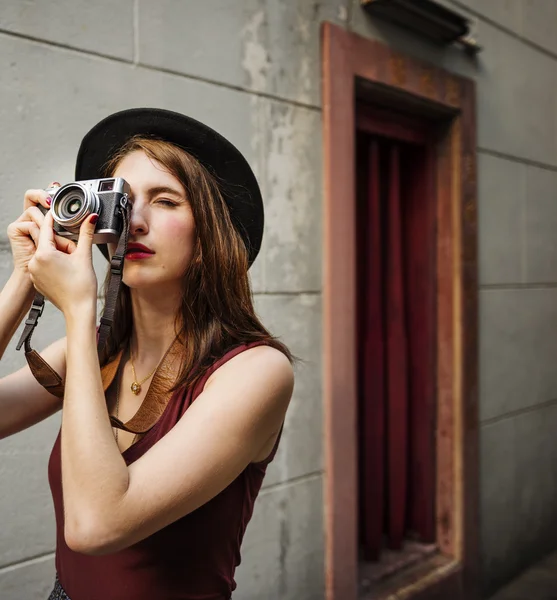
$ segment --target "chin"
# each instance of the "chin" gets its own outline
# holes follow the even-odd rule
[[[123,283],[130,289],[167,289],[170,284],[172,286],[181,284],[181,278],[168,277],[167,273],[165,277],[160,277],[160,271],[155,270],[150,273],[144,272],[131,272],[124,270]]]
[[[167,282],[165,282],[156,277],[149,277],[142,275],[144,276],[124,276],[122,281],[128,288],[133,289],[142,289],[153,288],[161,285]]]

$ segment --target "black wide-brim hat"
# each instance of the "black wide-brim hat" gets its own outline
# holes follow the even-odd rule
[[[92,128],[83,138],[78,152],[75,175],[77,181],[100,178],[109,159],[133,136],[142,135],[168,141],[186,151],[197,159],[217,180],[224,198],[229,208],[232,221],[242,237],[248,251],[249,265],[253,263],[261,247],[264,220],[263,203],[258,183],[246,159],[234,145],[210,127],[190,117],[167,110],[151,108],[139,108],[121,111],[108,116]],[[107,245],[99,245],[101,252],[108,258]]]

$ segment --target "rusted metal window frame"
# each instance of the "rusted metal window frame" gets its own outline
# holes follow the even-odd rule
[[[357,532],[356,344],[355,179],[356,98],[360,94],[403,112],[437,120],[440,132],[436,150],[437,294],[437,366],[436,507],[437,541],[445,561],[433,563],[418,580],[404,583],[403,597],[414,599],[473,597],[478,581],[478,463],[477,238],[475,85],[472,81],[412,59],[376,41],[368,40],[327,22],[323,26],[324,225],[324,369],[326,600],[356,600],[358,571]]]

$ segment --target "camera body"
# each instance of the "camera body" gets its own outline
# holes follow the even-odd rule
[[[123,222],[119,208],[125,206],[131,193],[129,184],[123,178],[105,178],[103,179],[86,180],[68,183],[58,188],[53,188],[46,190],[52,198],[50,210],[53,214],[54,224],[54,231],[59,235],[77,242],[79,235],[79,229],[84,220],[91,214],[95,213],[99,215],[95,228],[93,244],[118,243],[123,227]]]

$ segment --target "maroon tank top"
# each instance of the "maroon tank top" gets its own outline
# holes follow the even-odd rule
[[[276,453],[280,436],[267,459],[259,463],[251,463],[230,485],[214,498],[196,510],[138,543],[118,552],[103,556],[89,556],[75,552],[68,548],[64,538],[64,520],[61,478],[61,454],[59,433],[50,456],[48,471],[56,518],[56,569],[61,585],[72,600],[228,600],[236,586],[234,575],[235,569],[240,563],[240,546],[268,465]],[[159,420],[147,434],[124,452],[123,457],[128,465],[139,458],[171,429],[201,392],[209,376],[220,366],[244,350],[262,344],[257,342],[235,348],[215,363],[192,390],[179,391],[174,394]]]

